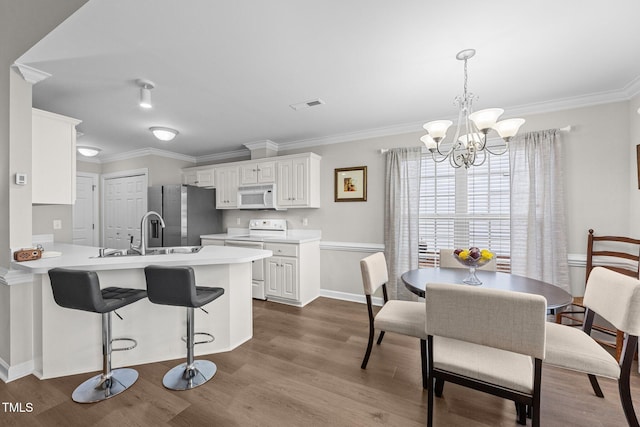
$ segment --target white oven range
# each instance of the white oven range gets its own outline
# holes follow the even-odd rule
[[[243,247],[257,249],[264,249],[265,243],[265,239],[274,238],[286,238],[287,228],[286,220],[274,219],[255,219],[249,221],[249,233],[244,235],[229,236],[225,241],[225,246]],[[256,299],[266,300],[265,283],[265,259],[252,261],[252,297]]]

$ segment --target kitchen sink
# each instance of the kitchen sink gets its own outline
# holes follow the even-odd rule
[[[147,248],[146,255],[182,254],[198,253],[202,248],[202,246],[177,246],[175,247],[163,247]],[[106,249],[100,252],[98,256],[92,258],[107,258],[123,256],[140,256],[139,252],[129,249]]]
[[[147,248],[146,253],[148,255],[173,254],[184,254],[195,253],[199,252],[202,248],[202,246],[178,246],[176,247],[167,247]]]

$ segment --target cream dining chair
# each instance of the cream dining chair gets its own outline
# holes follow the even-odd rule
[[[547,350],[545,364],[580,372],[587,374],[595,394],[599,397],[604,397],[597,380],[597,375],[617,380],[622,407],[629,426],[639,426],[632,402],[630,388],[630,373],[640,333],[640,280],[599,266],[593,268],[589,276],[584,296],[583,303],[586,309],[582,330],[570,326],[547,322]],[[624,333],[622,352],[619,362],[590,336],[595,314],[600,316]]]
[[[369,335],[367,349],[361,365],[361,369],[366,369],[371,352],[376,328],[381,331],[376,344],[380,345],[384,336],[385,332],[393,332],[419,338],[420,342],[423,386],[426,387],[426,338],[425,325],[426,317],[423,303],[412,301],[389,300],[386,285],[388,281],[388,271],[385,256],[381,251],[365,258],[360,261],[364,291],[366,298],[369,321]],[[384,304],[374,315],[372,296],[381,286],[382,289]]]
[[[511,400],[516,403],[516,412],[519,424],[526,424],[527,408],[531,409],[532,426],[540,426],[541,367],[545,354],[546,301],[543,296],[518,292],[461,285],[428,283],[425,300],[427,323],[427,390],[428,394],[427,425],[433,426],[434,394],[441,398],[444,382],[450,382]]]
[[[439,266],[446,268],[459,268],[468,269],[469,267],[463,265],[457,261],[455,259],[453,255],[454,249],[439,249]],[[478,268],[480,269],[490,271],[497,271],[497,266],[495,257],[483,266]]]

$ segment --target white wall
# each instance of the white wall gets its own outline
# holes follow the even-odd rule
[[[45,0],[24,0],[16,2],[0,2],[0,38],[2,45],[0,52],[0,378],[6,378],[31,359],[31,340],[15,332],[17,325],[29,321],[31,285],[26,283],[11,287],[8,269],[11,258],[11,245],[31,244],[31,216],[24,212],[31,212],[31,197],[28,190],[14,188],[12,183],[16,172],[22,172],[21,168],[30,168],[31,156],[30,142],[31,138],[31,91],[10,67],[16,59],[81,6],[87,0],[67,0],[63,2],[52,2]]]
[[[640,94],[629,102],[629,108],[628,112],[630,124],[629,153],[629,160],[630,174],[629,178],[630,224],[630,235],[634,237],[640,238],[640,173],[638,169],[640,165],[640,161],[636,154],[636,146],[640,144],[640,114],[637,112],[640,107]]]

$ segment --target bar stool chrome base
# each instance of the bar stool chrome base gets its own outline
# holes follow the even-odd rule
[[[81,403],[92,403],[102,401],[117,395],[121,393],[133,385],[136,381],[138,377],[138,372],[130,368],[119,368],[111,371],[109,377],[102,374],[97,375],[85,381],[75,389],[72,395],[73,402]]]
[[[163,380],[163,384],[165,388],[173,390],[188,390],[199,386],[210,380],[217,373],[217,367],[215,363],[207,360],[195,360],[189,369],[186,362],[173,368],[164,375]]]

